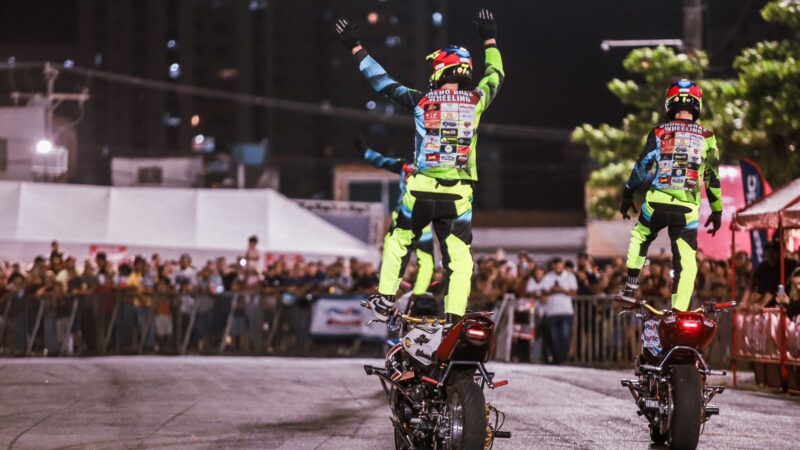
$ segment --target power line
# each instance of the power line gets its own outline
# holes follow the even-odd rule
[[[412,123],[407,116],[396,115],[392,113],[383,114],[346,107],[334,106],[327,102],[313,103],[244,94],[150,79],[110,72],[74,66],[69,67],[56,63],[48,63],[62,71],[78,74],[91,78],[138,87],[235,103],[252,105],[272,109],[303,114],[316,115],[396,126],[411,127]],[[571,134],[569,129],[485,123],[479,128],[482,134],[504,137],[559,142],[569,142]],[[0,70],[37,69],[46,66],[47,62],[18,62],[13,63],[0,63]]]

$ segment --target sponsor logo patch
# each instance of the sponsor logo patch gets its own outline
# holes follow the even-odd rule
[[[425,161],[428,162],[438,162],[439,160],[439,154],[435,153],[429,153],[425,155]]]
[[[460,155],[469,155],[470,151],[471,151],[471,147],[467,146],[459,146],[457,150],[457,153]]]
[[[444,137],[455,137],[459,134],[459,130],[454,128],[443,128],[441,131],[441,136]]]
[[[455,103],[442,103],[441,106],[441,111],[446,112],[458,112],[459,110],[459,104]]]

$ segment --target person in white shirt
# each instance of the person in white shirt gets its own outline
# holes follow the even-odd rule
[[[546,274],[541,284],[545,298],[545,322],[553,352],[553,364],[557,365],[567,361],[569,357],[574,311],[572,303],[572,298],[577,292],[578,287],[577,280],[574,274],[565,270],[564,261],[560,258],[555,258],[551,264],[551,271]]]

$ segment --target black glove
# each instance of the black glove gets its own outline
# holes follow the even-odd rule
[[[631,218],[628,213],[629,209],[633,209],[634,213],[639,213],[634,203],[633,197],[626,196],[624,195],[621,202],[619,209],[622,215],[623,219],[627,220]]]
[[[712,212],[705,224],[704,227],[709,227],[711,224],[711,229],[707,232],[713,236],[715,236],[716,232],[721,228],[721,212]]]
[[[492,13],[486,9],[481,9],[478,13],[473,23],[475,24],[478,33],[482,40],[495,39],[497,34],[497,27]]]
[[[344,18],[341,18],[336,21],[335,30],[342,44],[349,50],[351,50],[355,47],[361,44],[358,26],[356,25],[350,24],[348,20]]]

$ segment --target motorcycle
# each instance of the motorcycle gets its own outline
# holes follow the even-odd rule
[[[387,397],[392,414],[395,448],[399,450],[423,449],[491,449],[495,438],[510,438],[512,433],[501,430],[506,416],[485,400],[484,388],[496,389],[509,383],[505,380],[494,381],[494,373],[486,371],[485,364],[493,347],[494,324],[490,318],[491,313],[468,313],[458,323],[454,324],[446,336],[442,336],[444,322],[435,316],[421,316],[409,314],[426,310],[427,301],[413,301],[408,303],[406,313],[393,315],[387,322],[388,328],[399,331],[399,339],[393,341],[384,367],[364,366],[366,374],[377,376]]]
[[[707,377],[711,375],[725,375],[725,371],[711,370],[705,360],[703,353],[711,341],[717,329],[716,312],[736,306],[735,302],[719,303],[707,302],[700,308],[685,312],[656,309],[646,303],[623,298],[618,299],[630,304],[619,314],[632,313],[645,322],[642,337],[644,349],[637,361],[635,374],[638,378],[621,380],[622,386],[629,389],[639,409],[637,413],[648,419],[651,441],[658,445],[667,444],[669,448],[682,449],[695,449],[705,423],[711,416],[719,414],[719,408],[711,402],[715,395],[723,392],[725,387],[707,384]]]

